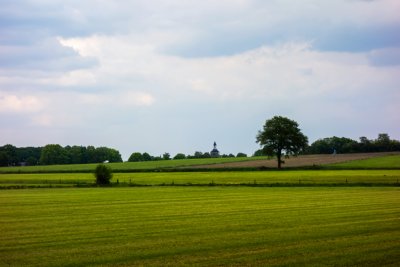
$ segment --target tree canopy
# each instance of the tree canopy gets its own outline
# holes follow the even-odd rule
[[[97,163],[101,163],[106,161],[111,162],[122,162],[122,158],[120,152],[115,149],[106,147],[82,146],[67,146],[63,147],[58,144],[49,144],[43,147],[22,147],[18,148],[12,145],[8,144],[0,147],[0,166],[34,165],[41,164],[41,165],[64,164],[76,164]]]
[[[186,155],[182,153],[179,153],[175,155],[173,159],[176,160],[182,159],[186,159]]]
[[[396,140],[392,140],[387,133],[380,133],[377,139],[371,140],[364,136],[360,137],[358,142],[349,138],[335,136],[316,140],[316,141],[311,144],[307,150],[307,154],[331,154],[335,152],[340,153],[354,153],[377,152],[383,152],[400,151],[400,142]]]
[[[99,185],[106,185],[110,184],[110,181],[113,175],[112,172],[111,168],[103,164],[99,164],[96,168],[94,174],[96,178],[96,183]]]
[[[274,154],[277,158],[278,164],[278,168],[280,169],[283,162],[282,156],[296,155],[303,151],[307,148],[308,142],[308,138],[302,133],[298,127],[298,123],[285,117],[280,116],[276,116],[271,119],[267,120],[264,126],[262,131],[259,131],[256,137],[256,142],[260,144],[267,155],[274,156]]]

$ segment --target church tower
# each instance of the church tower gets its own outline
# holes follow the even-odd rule
[[[213,146],[215,147],[213,149],[210,153],[211,157],[215,158],[220,157],[219,151],[218,151],[216,142],[215,141]]]

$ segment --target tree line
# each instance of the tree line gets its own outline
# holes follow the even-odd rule
[[[342,153],[340,154],[349,153],[355,153],[378,152],[385,152],[400,151],[400,141],[391,139],[387,133],[380,133],[376,139],[371,140],[366,137],[360,137],[358,141],[349,138],[341,137],[332,137],[320,139],[312,143],[305,151],[306,154],[321,154]]]
[[[112,148],[88,146],[67,146],[63,147],[57,144],[49,144],[43,147],[23,147],[19,148],[9,144],[0,147],[0,166],[8,166],[27,165],[31,166],[36,165],[72,164],[101,163],[106,161],[111,162],[122,162],[122,157],[118,150]]]
[[[161,156],[151,156],[149,153],[145,152],[143,153],[139,152],[135,152],[131,154],[128,160],[130,162],[156,161],[161,160],[168,160],[172,159],[176,160],[189,159],[197,159],[208,158],[212,158],[211,154],[208,152],[203,152],[197,151],[192,155],[187,155],[183,153],[178,153],[173,157],[171,159],[171,155],[169,153],[165,153]],[[240,152],[235,156],[235,155],[231,153],[229,154],[224,154],[219,157],[225,158],[240,157],[247,157],[247,154]]]

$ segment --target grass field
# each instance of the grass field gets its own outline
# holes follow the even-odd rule
[[[120,185],[192,185],[207,185],[211,184],[226,185],[253,184],[262,185],[333,185],[337,184],[350,185],[354,184],[395,185],[400,185],[400,170],[297,170],[295,171],[282,171],[218,172],[157,172],[135,173],[115,173],[112,182],[115,183],[118,181]],[[6,188],[18,185],[23,186],[62,186],[87,185],[94,184],[94,178],[93,174],[87,173],[54,173],[50,174],[0,174],[0,187]]]
[[[326,167],[336,168],[351,169],[386,169],[395,168],[400,169],[400,155],[390,155],[392,156],[379,157],[352,161],[328,165]]]
[[[0,191],[0,266],[13,266],[171,266],[190,265],[195,266],[242,265],[263,266],[397,266],[400,261],[400,188],[393,187],[365,188],[352,187],[346,188],[309,188],[187,187],[147,187],[143,188],[105,188],[13,190]]]
[[[187,171],[191,170],[212,169],[237,169],[242,170],[251,169],[255,170],[266,167],[274,169],[277,165],[276,160],[265,157],[250,157],[246,158],[220,158],[198,159],[172,160],[167,160],[143,162],[107,163],[115,172],[129,172],[163,170],[171,170],[184,169]],[[318,166],[327,169],[400,169],[400,154],[396,152],[386,153],[367,153],[349,154],[327,155],[306,155],[285,159],[284,168],[301,168],[313,166]],[[0,167],[0,173],[53,173],[92,172],[98,164],[71,164],[69,165],[33,166],[15,167]]]
[[[248,157],[246,158],[220,158],[198,159],[169,160],[152,161],[144,162],[133,162],[111,163],[106,163],[115,171],[147,170],[151,170],[165,168],[174,168],[197,165],[204,165],[224,163],[259,160],[263,159],[267,160],[267,157]],[[92,172],[98,164],[69,164],[67,165],[57,165],[35,166],[13,167],[0,167],[0,173],[30,173],[61,172]]]
[[[159,172],[154,169],[215,163],[215,159],[110,164],[114,170],[123,171],[114,174],[112,187],[99,188],[94,186],[94,176],[91,172],[97,164],[26,167],[20,168],[0,168],[0,189],[13,188],[48,187],[19,190],[0,190],[0,266],[249,266],[397,266],[400,261],[400,155],[367,159],[332,165],[323,170],[243,171]],[[146,168],[148,172],[124,172]]]

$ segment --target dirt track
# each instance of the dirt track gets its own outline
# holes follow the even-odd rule
[[[366,159],[375,157],[379,157],[387,155],[399,154],[400,153],[388,152],[384,152],[382,153],[363,153],[347,154],[325,155],[307,155],[295,157],[291,157],[287,159],[284,159],[285,163],[281,167],[299,167],[308,166],[329,164],[345,162],[355,160]],[[259,160],[238,162],[204,165],[199,165],[187,167],[188,168],[237,168],[266,167],[273,168],[277,167],[277,163],[276,159],[271,159],[269,160]]]

